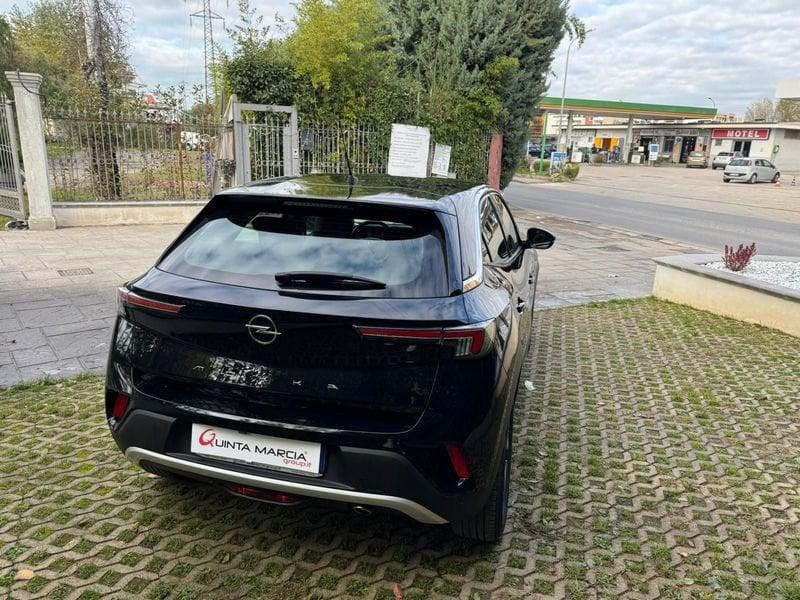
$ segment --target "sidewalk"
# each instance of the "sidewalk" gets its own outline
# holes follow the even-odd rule
[[[47,377],[60,378],[83,372],[103,373],[116,307],[116,289],[118,285],[141,274],[153,264],[163,249],[183,228],[179,225],[71,228],[47,232],[0,232],[0,387]],[[558,239],[553,249],[539,253],[541,267],[536,305],[539,310],[604,300],[645,296],[650,293],[654,268],[650,257],[696,251],[692,248],[623,231],[551,217],[543,218],[517,211],[521,228],[536,224],[554,231]]]

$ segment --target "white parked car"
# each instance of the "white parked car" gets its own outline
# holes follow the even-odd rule
[[[769,182],[776,183],[780,178],[780,172],[768,159],[750,157],[748,158],[736,158],[727,165],[723,173],[723,181],[727,183],[733,180],[750,183],[765,182]]]
[[[741,156],[740,152],[732,152],[724,151],[719,153],[713,158],[711,166],[713,171],[718,168],[723,168],[730,163],[730,161]]]

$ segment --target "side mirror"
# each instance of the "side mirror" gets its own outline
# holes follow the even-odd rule
[[[548,249],[552,247],[556,239],[553,234],[546,230],[538,228],[530,228],[527,232],[527,247],[533,249]]]

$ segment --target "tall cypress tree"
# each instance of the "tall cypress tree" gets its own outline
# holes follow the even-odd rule
[[[504,135],[502,186],[509,182],[522,153],[530,121],[534,114],[536,105],[546,89],[546,77],[555,51],[567,28],[568,0],[389,0],[390,27],[402,72],[412,74],[421,82],[430,102],[439,102],[443,91],[451,92],[452,97],[467,97],[475,93],[495,93],[503,108],[496,112],[492,125]],[[505,69],[502,76],[493,80],[491,90],[484,92],[487,78],[498,64],[515,67]]]

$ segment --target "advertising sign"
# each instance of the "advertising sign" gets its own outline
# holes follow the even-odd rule
[[[572,152],[571,157],[571,162],[574,163],[581,163],[583,159],[583,152],[581,151],[577,151],[577,150]]]
[[[770,129],[766,128],[755,129],[741,128],[712,129],[711,139],[754,139],[765,140],[769,138],[770,133]]]
[[[659,151],[659,144],[655,143],[651,143],[648,148],[649,152],[649,159],[650,161],[654,161],[658,157]]]
[[[541,137],[543,133],[545,125],[544,124],[544,116],[535,116],[531,124],[530,131],[530,139],[537,139]]]
[[[551,170],[560,168],[563,164],[566,158],[566,152],[562,152],[556,151],[558,152],[552,152],[550,159]]]
[[[449,168],[452,146],[436,143],[435,147],[431,171],[433,175],[447,177],[449,172]]]
[[[392,129],[387,169],[387,173],[394,176],[413,177],[423,178],[427,176],[428,160],[430,149],[430,132],[428,128],[398,124],[393,124]]]
[[[631,157],[631,163],[634,164],[640,164],[641,160],[641,156],[638,154],[633,154]]]

